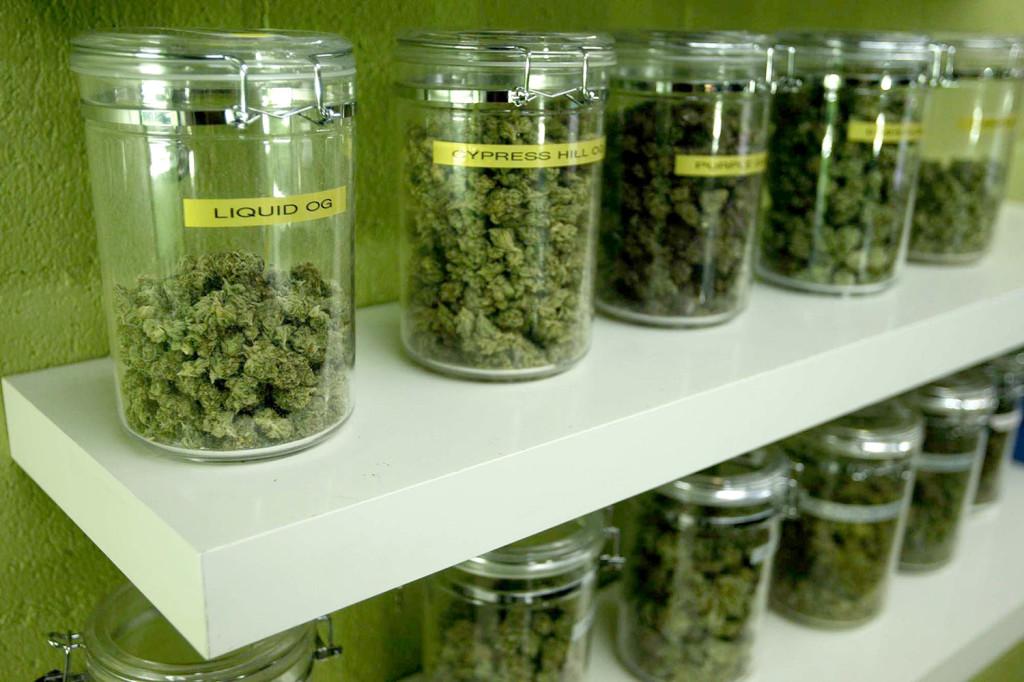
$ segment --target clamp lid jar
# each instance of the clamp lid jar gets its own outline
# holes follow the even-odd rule
[[[619,654],[626,666],[641,680],[737,680],[750,672],[754,640],[765,600],[768,575],[777,540],[779,520],[787,490],[786,461],[776,452],[758,450],[719,464],[629,500],[626,510],[628,523],[624,532],[624,570],[617,637]]]
[[[594,246],[604,153],[603,105],[614,54],[610,37],[598,34],[484,32],[420,32],[400,38],[397,48],[400,128],[395,136],[404,146],[400,202],[402,242],[402,339],[411,358],[436,371],[480,380],[517,380],[547,376],[565,370],[583,357],[590,345]]]
[[[903,266],[918,162],[921,121],[933,53],[927,37],[898,33],[782,33],[774,50],[774,73],[777,80],[772,113],[774,133],[770,139],[766,182],[770,204],[761,234],[757,273],[773,283],[819,293],[858,294],[877,292],[893,284]]]
[[[1001,492],[1002,476],[1015,448],[1022,416],[1020,400],[1024,391],[1024,351],[1018,350],[995,359],[983,366],[996,390],[998,404],[994,413],[989,420],[987,441],[974,502],[976,506],[986,505],[997,501]]]
[[[598,307],[608,314],[637,323],[664,326],[700,326],[721,323],[737,315],[745,306],[752,276],[751,259],[760,208],[760,190],[765,167],[770,95],[770,40],[758,34],[724,31],[703,33],[657,32],[624,34],[618,41],[619,63],[615,70],[607,117],[609,140],[599,253]]]
[[[353,361],[353,243],[351,210],[354,74],[351,44],[336,35],[277,31],[231,32],[170,29],[88,34],[73,41],[72,68],[78,75],[90,168],[108,326],[115,363],[120,416],[129,432],[178,456],[198,460],[238,460],[278,456],[314,444],[346,419],[353,407],[348,383]]]
[[[221,682],[235,679],[256,682],[306,682],[311,679],[315,662],[341,654],[341,648],[334,644],[329,622],[325,617],[328,633],[326,642],[321,640],[315,623],[307,623],[212,659],[203,659],[135,587],[126,584],[108,596],[96,607],[83,633],[63,635],[51,634],[51,645],[65,650],[65,671],[71,672],[74,651],[83,650],[85,672],[66,676],[55,671],[40,679],[49,682],[174,682],[187,679],[191,682]]]

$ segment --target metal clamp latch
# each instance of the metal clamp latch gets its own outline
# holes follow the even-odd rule
[[[49,671],[34,682],[85,682],[85,677],[81,674],[73,674],[71,670],[73,652],[85,646],[80,633],[74,632],[59,633],[53,631],[47,635],[48,644],[52,647],[62,650],[64,658],[62,669]]]
[[[318,627],[316,638],[316,647],[314,653],[314,660],[318,661],[338,656],[343,652],[343,647],[335,642],[335,637],[334,626],[330,616],[325,615],[317,618],[317,625],[324,624],[326,631],[326,636],[322,637]]]
[[[520,107],[538,98],[553,99],[565,96],[578,104],[586,104],[599,100],[601,95],[590,88],[590,59],[592,52],[592,48],[582,46],[575,50],[543,50],[543,55],[547,56],[551,55],[582,56],[582,62],[581,85],[556,92],[548,92],[530,88],[530,83],[535,55],[533,51],[521,46],[509,45],[493,48],[500,50],[516,51],[524,56],[524,63],[523,84],[515,88],[510,94],[509,100],[514,106]]]

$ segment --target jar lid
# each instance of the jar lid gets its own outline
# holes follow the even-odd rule
[[[819,440],[829,451],[846,456],[867,459],[890,459],[910,456],[919,449],[923,440],[923,418],[901,400],[891,399],[871,405],[815,428],[808,433]]]
[[[578,569],[594,566],[605,543],[603,512],[594,512],[456,565],[459,570],[478,576],[490,578],[517,579],[539,578],[560,575]]]
[[[984,418],[996,408],[996,396],[994,386],[986,373],[978,368],[972,368],[943,378],[914,390],[909,394],[911,402],[919,409],[927,415],[949,417]]]
[[[710,86],[711,91],[720,91],[730,84],[739,86],[733,89],[751,90],[767,82],[769,50],[773,40],[767,35],[741,31],[686,32],[682,31],[645,31],[616,34],[616,49],[619,59],[617,78],[619,86],[629,87],[632,81],[670,80],[674,83],[690,83]],[[691,90],[708,91],[710,87],[698,87]]]
[[[605,34],[495,31],[417,31],[398,37],[396,56],[399,66],[398,84],[405,88],[413,88],[415,98],[464,104],[511,103],[520,106],[537,100],[565,98],[580,103],[599,100],[607,86],[607,70],[616,63],[612,38]],[[462,94],[437,96],[437,91],[456,91]]]
[[[657,488],[658,493],[688,503],[724,507],[741,507],[769,503],[785,494],[787,480],[787,466],[784,456],[772,449],[759,449],[744,454]]]
[[[135,587],[126,584],[102,600],[92,615],[83,636],[89,669],[92,673],[135,682],[166,682],[185,679],[196,682],[217,682],[230,679],[279,679],[301,664],[312,660],[315,646],[315,625],[310,623],[288,630],[213,659],[203,659]]]
[[[980,79],[985,78],[1021,78],[1024,74],[1024,40],[1020,37],[962,33],[941,33],[933,36],[938,45],[936,69],[939,77],[951,80],[962,78]]]
[[[273,30],[237,31],[182,29],[134,29],[130,30],[87,33],[72,39],[72,71],[95,76],[126,77],[171,80],[195,80],[222,79],[226,75],[236,77],[244,67],[248,80],[313,79],[316,64],[322,76],[352,76],[355,67],[351,43],[336,34]]]
[[[776,34],[776,59],[780,60],[778,72],[791,74],[805,70],[833,70],[846,74],[869,76],[892,72],[913,76],[926,76],[931,71],[935,50],[931,41],[926,35],[898,32],[787,31]]]

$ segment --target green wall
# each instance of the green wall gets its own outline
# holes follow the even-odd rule
[[[388,187],[396,143],[388,129],[387,57],[394,32],[413,27],[491,27],[556,29],[677,28],[744,28],[767,31],[787,27],[839,27],[1024,31],[1024,4],[1016,0],[868,0],[837,2],[786,0],[688,2],[684,0],[305,0],[301,2],[170,0],[70,0],[66,2],[4,0],[0,12],[0,376],[103,355],[106,351],[92,220],[74,84],[67,67],[67,39],[89,28],[139,25],[302,28],[340,31],[355,43],[359,67],[357,293],[360,304],[390,300],[396,295],[395,229]],[[43,642],[42,632],[81,625],[95,600],[121,578],[118,572],[9,459],[4,421],[0,417],[0,656],[0,672],[5,680],[27,680],[57,663]],[[416,665],[416,589],[390,593],[337,615],[347,653],[340,665],[349,681],[387,680]],[[1024,159],[1018,158],[1014,194],[1024,198]]]

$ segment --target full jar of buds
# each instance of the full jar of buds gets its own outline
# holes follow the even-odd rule
[[[254,459],[280,455],[311,445],[343,422],[351,412],[350,374],[353,363],[353,247],[352,224],[354,65],[350,44],[339,36],[306,33],[159,30],[143,33],[94,33],[74,40],[71,66],[78,75],[86,134],[106,306],[121,417],[130,433],[188,459]]]
[[[783,524],[779,549],[776,554],[770,598],[773,608],[789,618],[819,627],[838,628],[859,625],[877,616],[883,608],[890,577],[894,571],[910,493],[913,457],[919,452],[922,440],[922,419],[909,406],[897,401],[886,401],[863,409],[783,441],[780,445],[792,464],[793,495]]]
[[[203,658],[135,587],[125,584],[103,599],[96,607],[82,633],[50,634],[50,644],[65,651],[65,660],[62,668],[43,675],[37,682],[182,682],[220,682],[243,679],[247,682],[310,682],[319,661],[339,655],[342,649],[334,643],[332,629],[326,617],[320,619],[327,634],[322,638],[316,621],[301,625],[214,658]]]
[[[685,33],[651,32],[625,35],[616,40],[618,59],[607,116],[608,140],[598,272],[598,307],[604,312],[629,321],[660,326],[700,326],[721,323],[737,315],[745,307],[752,277],[751,258],[760,212],[761,187],[765,169],[770,97],[767,68],[770,43],[767,37],[741,32]]]
[[[974,502],[975,506],[983,506],[997,501],[1000,495],[1003,472],[1008,465],[1014,451],[1022,417],[1021,398],[1024,393],[1024,348],[1000,357],[985,365],[985,369],[996,390],[997,406],[989,420],[987,441]]]
[[[755,636],[763,610],[787,484],[785,459],[777,453],[759,449],[686,477],[630,500],[625,514],[622,597],[619,612],[618,651],[625,664],[640,679],[650,681],[730,682],[746,676],[751,670]]]
[[[992,241],[996,218],[1005,194],[1021,95],[1021,77],[1024,72],[1024,41],[1002,37],[972,35],[939,36],[935,84],[925,116],[921,150],[922,157],[909,252],[910,260],[944,263],[966,263],[975,261],[987,252]]]
[[[943,565],[953,558],[964,516],[974,497],[987,442],[989,420],[997,405],[995,389],[983,369],[973,368],[944,378],[911,392],[908,397],[923,414],[925,419],[925,435],[922,451],[915,461],[915,481],[900,561],[900,569],[912,571],[929,570]]]
[[[561,372],[580,360],[589,348],[593,311],[594,250],[605,143],[603,120],[609,70],[614,63],[611,39],[603,35],[493,32],[431,33],[410,34],[398,41],[399,132],[403,151],[399,199],[401,216],[402,340],[409,355],[425,366],[447,374],[483,380],[510,380],[536,378]]]
[[[582,517],[491,552],[466,561],[433,576],[428,583],[423,642],[424,670],[428,682],[541,682],[547,680],[582,682],[588,660],[590,633],[595,608],[594,599],[602,560],[614,558],[601,553],[611,529],[604,526],[602,512]]]
[[[770,282],[817,293],[860,294],[882,291],[893,283],[904,265],[918,164],[922,114],[928,87],[933,52],[927,38],[910,34],[842,33],[782,33],[774,53],[776,85],[765,183],[770,204],[764,221],[757,268],[760,276]]]

